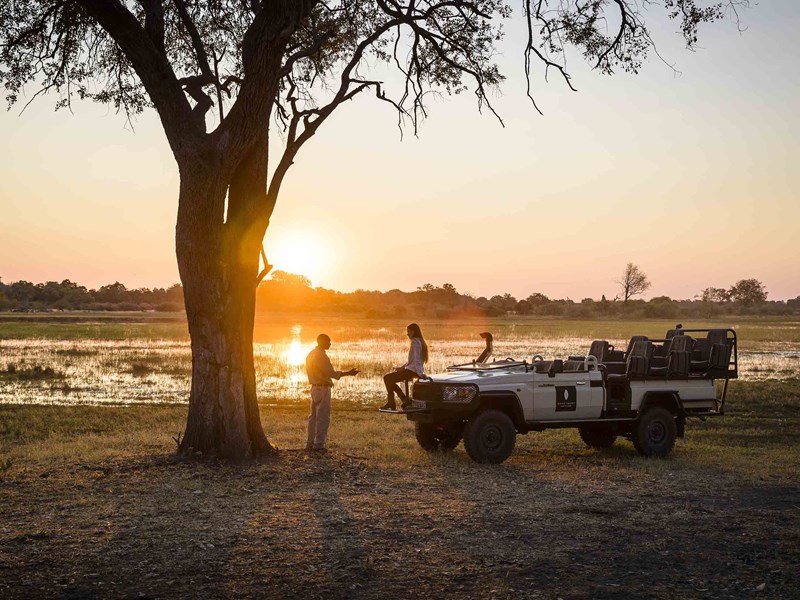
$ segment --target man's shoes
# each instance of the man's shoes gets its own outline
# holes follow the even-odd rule
[[[385,405],[380,408],[380,410],[396,410],[396,404],[392,402],[387,402]]]
[[[328,449],[324,447],[314,447],[313,449],[313,453],[315,454],[322,455],[327,453]]]

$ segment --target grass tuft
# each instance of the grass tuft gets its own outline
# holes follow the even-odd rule
[[[27,368],[21,368],[10,362],[5,371],[0,372],[0,377],[25,381],[33,381],[44,380],[61,379],[65,378],[65,374],[49,366],[45,367],[37,365]]]

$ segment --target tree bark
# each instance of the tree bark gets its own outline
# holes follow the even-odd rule
[[[178,451],[187,454],[201,452],[205,456],[216,456],[235,459],[252,458],[272,451],[261,424],[257,402],[253,353],[253,335],[256,281],[260,245],[255,240],[256,235],[232,223],[225,223],[224,206],[228,185],[219,166],[214,167],[213,161],[201,161],[190,167],[181,168],[181,187],[176,236],[176,247],[179,269],[183,285],[192,351],[192,377],[189,412],[186,429]]]

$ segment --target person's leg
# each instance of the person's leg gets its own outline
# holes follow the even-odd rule
[[[326,441],[330,421],[331,405],[331,394],[332,388],[321,388],[322,392],[318,401],[317,408],[317,418],[316,435],[314,441],[314,449],[319,450],[324,449]]]
[[[318,387],[311,387],[311,396],[310,413],[307,420],[308,424],[307,429],[307,438],[306,449],[312,449],[315,439],[318,420]]]
[[[395,394],[401,398],[401,402],[405,405],[409,400],[398,384],[404,381],[413,379],[416,375],[415,373],[406,369],[394,372],[384,375],[384,381],[387,391],[388,398],[387,405],[392,405],[394,408],[395,400]]]
[[[401,373],[404,371],[394,371],[383,376],[384,383],[387,391],[387,403],[383,408],[394,410],[396,408],[395,397],[395,393],[400,394],[401,398],[403,397],[402,392],[397,385],[397,381],[403,381]]]

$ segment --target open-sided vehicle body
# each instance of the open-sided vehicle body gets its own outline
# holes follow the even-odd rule
[[[403,412],[415,425],[418,442],[427,450],[451,450],[463,439],[468,454],[476,461],[493,463],[505,461],[513,449],[516,435],[553,428],[576,427],[587,444],[597,448],[609,447],[619,436],[631,440],[638,452],[647,455],[664,456],[672,450],[676,437],[682,437],[688,417],[702,418],[723,415],[729,380],[738,377],[737,333],[731,329],[683,329],[677,326],[662,339],[632,338],[625,351],[616,350],[605,340],[594,341],[586,356],[571,356],[565,359],[546,361],[538,354],[524,360],[509,359],[450,366],[447,373],[420,379],[413,387],[412,408]]]

